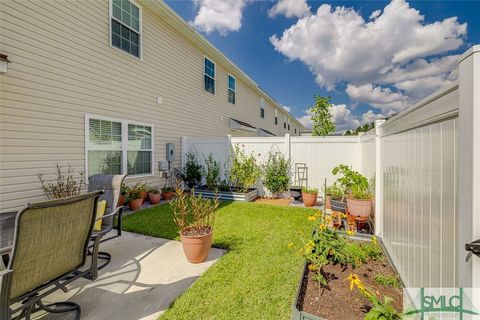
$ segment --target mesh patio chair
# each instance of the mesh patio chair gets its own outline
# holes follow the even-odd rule
[[[90,268],[82,268],[85,264],[87,256],[87,251],[95,221],[97,201],[102,191],[82,195],[32,204],[29,204],[17,214],[15,224],[15,232],[13,240],[13,246],[6,270],[0,271],[0,320],[20,319],[24,317],[29,320],[34,312],[41,309],[51,313],[75,312],[76,319],[80,319],[80,306],[72,302],[62,302],[44,305],[41,300],[55,291],[61,289],[65,291],[65,286],[78,278],[88,276],[91,272]]]
[[[98,201],[107,200],[106,210],[104,216],[96,220],[102,220],[101,230],[92,232],[92,240],[98,239],[100,244],[101,243],[121,236],[122,228],[122,222],[123,206],[117,207],[119,197],[121,191],[121,187],[126,175],[104,175],[98,174],[89,177],[89,184],[88,189],[90,192],[98,190],[103,190],[104,192]],[[98,256],[98,259],[106,261],[100,265],[91,269],[95,272],[105,267],[111,261],[111,255],[106,252],[100,252],[97,246],[91,245],[92,253]],[[113,234],[109,234],[115,227],[117,233]],[[92,278],[96,280],[97,274],[92,274]],[[117,222],[115,225],[115,216],[117,216]]]

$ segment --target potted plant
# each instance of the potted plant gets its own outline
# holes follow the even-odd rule
[[[148,199],[149,201],[152,205],[157,204],[160,202],[161,198],[161,193],[159,188],[153,186],[149,188],[148,193]]]
[[[137,189],[132,189],[129,193],[127,198],[130,210],[132,211],[136,211],[141,209],[142,208],[143,200],[141,191]]]
[[[164,185],[163,189],[162,187],[162,192],[161,194],[163,199],[167,201],[168,201],[172,200],[175,196],[175,190],[174,188],[170,186]]]
[[[263,173],[264,179],[263,184],[269,191],[273,197],[278,197],[282,193],[288,190],[288,186],[290,181],[289,170],[290,172],[290,164],[283,154],[279,152],[270,152],[266,161],[263,167]]]
[[[148,196],[148,192],[149,188],[147,184],[143,182],[139,182],[135,185],[134,189],[138,190],[140,192],[142,199],[142,204],[144,203]]]
[[[124,206],[126,202],[126,198],[130,190],[130,188],[124,183],[123,182],[121,188],[118,202],[117,206]]]
[[[343,189],[336,183],[335,183],[331,186],[326,188],[326,192],[327,196],[326,202],[327,208],[332,209],[332,211],[342,212],[343,213],[345,212],[346,204],[344,201],[344,196],[345,194]]]
[[[343,194],[341,199],[331,199],[332,210],[341,212],[345,214],[346,203],[346,199],[350,197],[351,192],[354,185],[366,185],[368,188],[368,182],[367,178],[362,175],[358,172],[345,165],[341,164],[332,170],[332,174],[335,175],[340,174],[340,176],[337,180],[336,183],[342,188]]]
[[[361,184],[359,185],[354,185],[351,190],[351,197],[347,198],[347,205],[349,213],[357,220],[362,221],[366,221],[372,212],[373,206],[373,197],[369,190],[368,185]]]
[[[180,174],[180,177],[187,186],[187,187],[191,189],[197,186],[201,182],[202,178],[202,172],[203,170],[202,165],[199,164],[193,151],[189,151],[186,155],[186,161],[185,166]]]
[[[215,197],[214,200],[202,198],[202,195],[195,196],[194,192],[186,194],[179,186],[176,190],[176,197],[169,203],[173,210],[174,220],[179,231],[185,256],[190,263],[200,263],[206,260],[209,253],[212,241],[213,226],[216,210],[219,204],[218,197]]]
[[[303,187],[302,190],[302,197],[305,207],[311,207],[315,205],[317,201],[318,193],[318,189],[314,188],[309,188]]]

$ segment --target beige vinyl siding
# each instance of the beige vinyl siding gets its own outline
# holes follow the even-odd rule
[[[70,1],[15,1],[5,0],[0,7],[1,22],[0,52],[8,55],[10,61],[8,74],[0,76],[0,202],[2,211],[17,208],[29,201],[36,201],[44,198],[35,174],[41,172],[52,179],[56,163],[71,165],[78,171],[85,170],[85,113],[154,124],[154,177],[141,179],[148,182],[164,186],[158,175],[158,160],[165,159],[165,143],[175,142],[176,160],[172,167],[180,167],[180,142],[182,136],[198,136],[253,135],[249,133],[234,132],[229,129],[229,119],[234,118],[279,135],[285,134],[283,127],[283,114],[279,110],[279,125],[274,125],[274,106],[266,99],[265,119],[260,119],[259,92],[236,77],[236,105],[228,103],[227,73],[237,76],[232,70],[228,70],[213,59],[216,66],[215,95],[205,91],[203,82],[205,53],[171,27],[148,8],[142,5],[142,29],[143,43],[141,60],[110,46],[109,29],[109,4],[108,0]],[[162,97],[163,104],[157,104],[157,97]],[[128,183],[134,183],[139,179],[131,178]]]

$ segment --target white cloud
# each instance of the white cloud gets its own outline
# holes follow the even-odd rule
[[[347,85],[346,92],[351,99],[369,104],[374,107],[380,109],[383,113],[388,114],[396,113],[402,110],[409,105],[409,98],[401,93],[394,92],[389,88],[383,88],[379,86],[375,86],[372,83],[368,84],[357,86],[349,84]]]
[[[291,112],[292,108],[291,110],[291,107],[286,106],[282,106],[284,110],[285,109],[287,112]]]
[[[333,105],[331,111],[330,109],[331,114],[336,126],[336,133],[343,133],[349,129],[353,129],[357,127],[361,124],[361,121],[354,116],[349,108],[344,104],[339,105]],[[297,118],[303,125],[309,129],[311,129],[313,124],[311,117],[312,113],[311,113],[310,109],[306,109],[302,117]]]
[[[238,31],[242,25],[242,20],[243,10],[247,0],[194,0],[195,5],[200,8],[191,24],[199,30],[208,33],[215,31],[218,31],[221,35],[225,35],[230,31]]]
[[[369,124],[377,120],[386,118],[383,114],[379,113],[375,114],[372,110],[368,110],[367,112],[362,115],[362,121],[361,119],[362,124]]]
[[[301,18],[310,15],[310,7],[305,0],[279,0],[268,12],[269,17],[274,17],[277,15],[282,14],[288,18],[295,17]]]
[[[321,5],[315,13],[298,20],[295,24],[285,30],[281,36],[274,35],[269,39],[276,50],[292,60],[300,60],[308,66],[320,86],[329,90],[334,90],[338,83],[348,83],[347,92],[352,99],[352,104],[360,102],[368,103],[383,112],[397,112],[457,78],[457,55],[448,55],[449,51],[459,49],[464,42],[467,31],[467,24],[462,24],[454,17],[430,23],[426,23],[423,15],[404,0],[393,0],[382,10],[374,11],[367,22],[354,8],[336,7],[326,4]]]

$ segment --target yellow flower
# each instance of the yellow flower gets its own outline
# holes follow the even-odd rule
[[[324,230],[326,229],[325,223],[324,225],[323,223],[319,225],[319,229],[323,231]]]
[[[292,249],[294,245],[292,244],[294,243],[289,243],[288,246],[289,249]]]
[[[346,278],[345,281],[348,280],[350,281],[350,290],[353,290],[353,287],[356,286],[360,289],[363,290],[364,287],[362,283],[356,274],[350,274],[349,277]]]
[[[371,240],[373,244],[377,244],[377,241],[376,236],[372,236]]]
[[[349,234],[351,236],[355,234],[355,232],[351,230],[347,230],[346,232],[348,236]]]
[[[309,270],[314,271],[318,269],[315,265],[311,264],[309,264],[308,267]]]
[[[308,217],[308,221],[311,221],[312,222],[316,220],[316,217],[313,215],[312,215]]]

